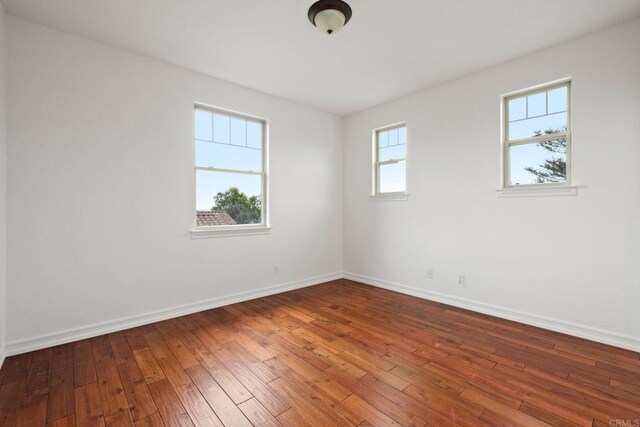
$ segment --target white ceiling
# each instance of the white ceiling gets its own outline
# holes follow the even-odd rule
[[[339,115],[346,115],[401,96],[596,30],[640,16],[640,0],[348,0],[353,10],[353,18],[343,31],[332,36],[321,34],[308,22],[306,12],[313,0],[1,0],[9,13],[81,36],[152,57]]]

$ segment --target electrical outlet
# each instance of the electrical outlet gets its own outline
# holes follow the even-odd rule
[[[427,272],[427,278],[429,279],[433,279],[433,271],[432,269],[428,269]]]
[[[459,273],[458,276],[458,285],[463,286],[465,283],[465,277],[463,273]]]
[[[278,274],[279,272],[279,265],[275,265],[274,264],[273,269],[274,274]]]

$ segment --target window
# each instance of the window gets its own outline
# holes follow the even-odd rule
[[[374,130],[374,173],[373,196],[395,195],[404,194],[406,191],[406,145],[407,141],[406,132],[406,125],[403,123]]]
[[[195,227],[201,229],[233,229],[266,227],[266,193],[267,185],[265,145],[266,135],[266,121],[257,118],[197,105],[195,109],[195,180],[196,188]]]
[[[503,151],[503,184],[505,188],[520,186],[534,187],[570,184],[570,150],[571,130],[570,81],[565,81],[504,97],[503,114],[504,132]]]

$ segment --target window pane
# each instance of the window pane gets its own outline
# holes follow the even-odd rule
[[[385,132],[379,132],[378,135],[379,147],[384,147],[388,146],[388,140],[389,140],[387,131],[383,131]]]
[[[563,138],[541,142],[514,146],[509,148],[510,172],[510,184],[514,185],[548,183],[560,183],[566,181],[566,139]]]
[[[213,114],[207,110],[195,109],[195,135],[196,139],[208,141],[212,141],[213,118]]]
[[[399,144],[406,144],[406,127],[402,127],[398,129],[399,133]]]
[[[196,141],[196,166],[207,167],[214,167],[218,168],[260,172],[262,171],[262,150],[217,143],[213,143],[201,141]]]
[[[527,117],[534,117],[546,114],[546,92],[542,92],[537,94],[528,96],[527,98],[528,108]]]
[[[398,145],[398,129],[393,129],[388,131],[388,145],[390,146],[394,145]]]
[[[518,98],[512,99],[508,101],[508,110],[509,108],[508,115],[509,121],[520,120],[526,118],[526,97],[522,97]]]
[[[567,87],[560,87],[562,88],[555,89],[548,92],[548,112],[551,113],[562,112],[567,111],[568,95],[568,91]]]
[[[525,120],[509,123],[509,140],[516,140],[536,136],[545,133],[550,133],[563,132],[566,130],[567,120],[567,112],[562,112]]]
[[[397,159],[397,160],[406,158],[406,145],[398,145],[379,148],[379,152],[378,161],[384,161],[392,159]]]
[[[247,121],[247,146],[252,148],[261,149],[262,147],[262,134],[263,130],[262,128],[262,124],[258,122]]]
[[[261,199],[262,177],[258,175],[249,175],[233,173],[217,172],[196,170],[196,206],[198,213],[198,225],[207,225],[261,224]]]
[[[405,191],[405,184],[406,176],[405,178],[406,162],[403,161],[398,163],[379,166],[379,192],[382,193],[401,192]]]
[[[218,114],[214,114],[214,142],[224,143],[229,144],[230,122],[230,118],[227,116]]]
[[[246,120],[235,118],[231,118],[230,124],[231,129],[231,133],[230,138],[231,144],[239,146],[246,146]]]

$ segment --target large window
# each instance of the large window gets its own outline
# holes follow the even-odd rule
[[[266,157],[265,153],[266,121],[257,118],[197,105],[195,109],[195,176],[196,188],[195,227],[203,229],[227,229],[267,226],[266,209]]]
[[[373,192],[374,196],[394,195],[406,193],[406,148],[407,144],[406,125],[402,123],[374,130],[374,157]]]
[[[570,81],[565,81],[504,97],[503,116],[504,130],[503,151],[503,184],[505,188],[519,186],[563,185],[570,183],[570,148],[571,134]]]

